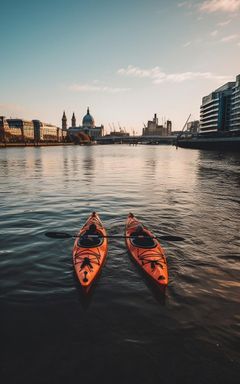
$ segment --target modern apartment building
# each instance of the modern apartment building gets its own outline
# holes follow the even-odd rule
[[[240,130],[240,74],[236,77],[236,81],[235,85],[232,90],[231,101],[230,111],[230,115],[229,130]]]
[[[202,102],[200,109],[200,128],[199,130],[200,134],[207,133],[222,132],[229,131],[235,129],[240,129],[240,75],[238,75],[235,82],[229,82],[222,86],[217,89],[213,92],[207,96],[203,97]]]

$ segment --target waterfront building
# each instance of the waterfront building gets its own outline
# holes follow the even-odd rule
[[[107,135],[104,136],[106,137],[128,137],[130,136],[129,133],[122,129],[118,130],[120,131],[112,131]]]
[[[238,75],[235,82],[229,82],[220,87],[211,93],[207,96],[203,97],[202,102],[200,109],[200,123],[199,134],[207,133],[222,132],[230,131],[234,129],[240,129],[240,75]]]
[[[16,118],[14,119],[7,119],[8,128],[8,132],[12,135],[16,136],[19,134],[20,137],[21,135],[22,140],[29,141],[35,140],[34,139],[34,125],[32,120],[27,120]]]
[[[199,130],[199,126],[200,124],[199,120],[193,120],[195,121],[191,121],[187,123],[187,131],[193,133],[198,133]]]
[[[16,118],[12,119],[6,119],[3,115],[0,118],[0,142],[13,143],[28,143],[51,142],[59,142],[66,141],[66,129],[65,131],[53,125],[36,120],[28,120]]]
[[[88,106],[86,115],[83,117],[82,124],[81,126],[76,126],[76,122],[75,115],[73,112],[72,121],[72,126],[68,128],[68,132],[69,136],[73,138],[73,140],[77,139],[81,139],[81,133],[85,139],[87,135],[92,141],[93,141],[97,139],[99,137],[103,136],[104,132],[104,127],[103,125],[99,126],[96,126],[95,123],[94,119],[90,113],[89,108]]]
[[[169,120],[166,121],[164,125],[159,125],[158,122],[157,114],[154,114],[153,120],[149,120],[146,126],[143,128],[142,133],[143,136],[167,136],[171,135],[172,127],[172,122]]]
[[[35,140],[36,142],[55,141],[59,142],[66,141],[67,134],[67,130],[66,129],[62,129],[51,124],[42,122],[39,120],[33,120],[34,128],[34,134]]]
[[[0,142],[5,142],[6,140],[6,133],[9,129],[9,125],[8,124],[5,116],[0,116]]]
[[[240,130],[240,73],[236,78],[236,82],[233,88],[232,89],[231,102],[230,111],[230,115],[229,130],[233,131],[234,130]]]

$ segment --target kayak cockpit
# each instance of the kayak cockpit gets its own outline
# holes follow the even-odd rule
[[[101,233],[99,231],[99,233],[92,235],[86,235],[82,234],[78,241],[78,245],[79,247],[88,248],[97,247],[101,246],[104,240]]]
[[[138,234],[133,233],[131,234],[131,238],[130,240],[133,246],[143,248],[154,248],[158,245],[157,244],[156,240],[152,238],[146,233],[143,235],[139,236]]]

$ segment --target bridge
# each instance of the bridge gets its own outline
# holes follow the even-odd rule
[[[117,136],[111,135],[113,136],[108,135],[110,136],[104,136],[96,138],[97,143],[102,144],[155,144],[164,144],[171,145],[175,144],[177,136],[176,135],[168,136],[159,136],[155,135],[151,136]]]

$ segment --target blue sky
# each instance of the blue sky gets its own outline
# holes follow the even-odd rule
[[[37,118],[60,126],[63,109],[66,113],[69,121],[74,111],[79,125],[88,105],[97,125],[104,124],[106,131],[110,130],[109,124],[124,127],[128,130],[140,133],[143,126],[157,112],[160,122],[167,118],[172,120],[174,129],[181,129],[190,112],[193,119],[198,119],[201,98],[228,81],[233,81],[240,72],[240,0],[195,0],[190,1],[132,0],[87,0],[64,0],[20,1],[1,1],[0,44],[1,48],[0,81],[0,115],[32,119]]]

